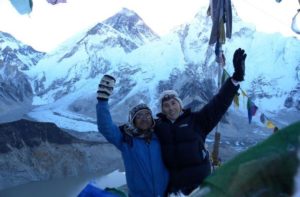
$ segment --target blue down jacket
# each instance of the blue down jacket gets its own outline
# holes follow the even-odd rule
[[[131,145],[123,141],[123,134],[120,129],[112,121],[111,115],[109,109],[108,102],[106,101],[99,100],[96,107],[97,113],[97,119],[98,129],[101,134],[111,143],[115,145],[121,152],[125,168],[127,185],[129,190],[129,197],[160,197],[164,196],[168,185],[169,175],[167,170],[163,163],[161,154],[161,150],[159,142],[154,132],[151,140],[149,144],[143,139],[135,137],[132,137],[132,143]]]

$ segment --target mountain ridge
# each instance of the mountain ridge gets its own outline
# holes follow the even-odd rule
[[[202,8],[191,22],[181,25],[168,35],[153,40],[153,34],[143,45],[139,44],[140,40],[136,41],[134,31],[128,33],[128,29],[139,29],[141,23],[136,21],[142,20],[137,14],[124,8],[118,13],[83,33],[81,37],[74,40],[63,50],[54,51],[50,55],[46,55],[36,66],[25,73],[29,75],[33,89],[33,105],[40,105],[27,114],[34,119],[55,122],[63,117],[67,120],[81,120],[74,125],[90,123],[86,130],[96,130],[95,119],[95,108],[91,107],[96,104],[95,94],[100,78],[105,74],[110,74],[116,77],[117,81],[115,90],[110,99],[110,104],[113,117],[116,122],[123,122],[127,119],[125,115],[133,105],[142,102],[148,103],[155,113],[159,111],[159,105],[157,101],[160,92],[166,89],[175,89],[180,93],[185,105],[197,109],[201,108],[216,92],[218,66],[216,65],[213,46],[207,45],[210,34],[211,19],[206,16],[206,11]],[[232,36],[223,47],[224,54],[227,59],[225,69],[230,73],[234,72],[231,59],[235,49],[241,47],[245,49],[248,56],[246,62],[246,73],[245,80],[242,84],[243,88],[263,111],[271,111],[288,107],[298,109],[298,99],[294,99],[292,104],[284,104],[289,103],[291,95],[298,95],[297,85],[299,81],[297,75],[300,60],[296,49],[300,47],[299,40],[292,38],[286,38],[278,34],[267,34],[256,32],[254,27],[241,21],[237,14],[233,12],[234,27]],[[66,121],[59,121],[62,127],[69,129],[75,129]],[[135,18],[132,22],[121,19],[129,16]],[[256,50],[266,45],[270,46],[268,50]],[[271,67],[277,68],[270,74]],[[115,29],[107,24],[115,25]],[[145,26],[146,31],[150,28]],[[140,35],[141,31],[136,34]]]

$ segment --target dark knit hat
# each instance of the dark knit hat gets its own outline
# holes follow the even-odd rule
[[[132,108],[129,113],[129,123],[133,126],[135,127],[134,122],[134,120],[136,116],[139,111],[144,110],[144,109],[149,111],[152,117],[152,112],[150,108],[145,104],[138,104],[138,105]],[[153,116],[152,118],[152,119],[154,123]]]

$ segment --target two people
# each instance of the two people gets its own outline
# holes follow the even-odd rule
[[[121,151],[125,167],[127,183],[130,196],[163,196],[168,194],[181,192],[186,195],[190,193],[201,184],[204,179],[211,173],[209,155],[204,145],[207,136],[220,120],[231,104],[234,96],[239,88],[239,82],[244,81],[246,55],[244,50],[238,48],[234,54],[233,58],[234,72],[233,76],[226,81],[220,90],[218,94],[214,96],[212,100],[199,111],[193,113],[188,109],[184,109],[182,102],[177,93],[171,90],[163,92],[160,98],[161,112],[158,116],[158,120],[153,119],[150,108],[143,104],[138,105],[130,111],[128,123],[118,128],[112,121],[108,107],[108,99],[112,92],[115,82],[113,78],[109,76],[104,76],[100,83],[98,92],[97,117],[99,131],[105,136],[108,141],[112,143]]]

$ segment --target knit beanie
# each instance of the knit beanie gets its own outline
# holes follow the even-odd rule
[[[166,90],[161,93],[159,101],[160,101],[161,110],[162,110],[162,106],[164,101],[167,101],[173,98],[178,101],[182,109],[183,107],[183,103],[181,99],[179,98],[178,93],[174,90]]]
[[[138,104],[138,105],[132,108],[129,113],[129,123],[134,127],[135,127],[134,122],[134,120],[136,116],[139,111],[144,110],[144,109],[149,111],[151,115],[153,123],[154,123],[153,117],[152,116],[152,112],[150,108],[145,104]]]

